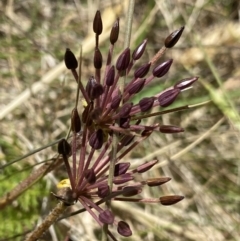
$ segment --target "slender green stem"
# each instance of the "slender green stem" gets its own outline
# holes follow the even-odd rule
[[[124,44],[124,48],[126,48],[130,46],[131,32],[132,29],[133,15],[135,3],[135,0],[130,0],[129,2],[127,15],[126,22],[125,39]]]
[[[16,159],[1,166],[0,165],[0,169],[2,169],[17,162],[22,160],[36,153],[41,151],[42,150],[52,146],[58,143],[61,139],[59,139],[49,144],[43,146],[28,153]]]
[[[133,14],[135,2],[135,0],[130,0],[129,2],[127,15],[126,20],[126,28],[124,45],[124,49],[125,49],[130,46],[131,32],[132,28]],[[109,173],[108,184],[110,189],[110,193],[112,192],[113,182],[114,173],[115,167],[115,163],[116,159],[118,142],[118,138],[116,134],[113,134],[112,149],[112,155],[109,168]],[[108,239],[107,235],[108,231],[108,225],[104,225],[103,227],[102,234],[102,241],[107,241]],[[124,81],[122,81],[122,83],[120,87],[121,92],[123,93],[124,88],[126,79],[126,74],[124,77]],[[108,209],[111,209],[111,199],[109,199],[106,201],[106,205]]]
[[[132,29],[133,15],[135,3],[135,0],[130,0],[129,2],[127,15],[126,20],[125,38],[124,43],[124,49],[125,49],[130,46],[131,34]],[[126,80],[126,73],[124,76],[124,80],[120,83],[122,83],[120,86],[120,90],[123,94],[124,90],[123,92],[125,86]]]
[[[76,98],[75,108],[77,108],[79,99],[79,93],[81,80],[81,76],[82,62],[82,44],[80,47],[79,65],[79,69],[78,78],[78,87],[77,91]]]

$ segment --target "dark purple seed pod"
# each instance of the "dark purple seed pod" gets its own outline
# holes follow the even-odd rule
[[[115,177],[113,181],[114,184],[117,185],[125,183],[129,181],[133,180],[133,176],[129,173],[126,173],[120,176]]]
[[[102,146],[104,141],[104,134],[102,130],[100,129],[96,130],[98,131],[93,132],[93,133],[90,138],[89,141],[89,143],[92,148],[98,150],[96,149],[101,149]]]
[[[127,186],[123,188],[123,194],[121,194],[125,197],[129,197],[137,195],[141,193],[142,191],[142,189],[138,187],[134,186]]]
[[[106,85],[108,86],[112,86],[114,82],[115,76],[115,68],[113,65],[109,70],[106,77]]]
[[[145,80],[147,79],[141,79],[139,80],[138,80],[131,84],[129,87],[128,93],[131,95],[139,93],[143,88],[145,83]]]
[[[75,108],[72,110],[71,121],[71,128],[72,132],[73,132],[77,133],[81,131],[81,122],[78,112],[77,108]]]
[[[120,108],[119,113],[119,117],[122,118],[128,118],[132,108],[133,104],[134,103],[126,103]]]
[[[147,185],[150,187],[158,186],[162,185],[167,182],[171,180],[171,178],[169,177],[160,177],[158,178],[151,178],[147,180]]]
[[[97,48],[96,47],[94,54],[94,67],[97,69],[101,69],[102,65],[102,55],[99,49]]]
[[[160,125],[159,131],[162,133],[171,134],[175,133],[184,132],[184,129],[180,127],[171,125],[162,125],[161,127]]]
[[[184,27],[183,25],[180,29],[176,30],[173,32],[166,38],[164,43],[166,48],[172,48],[178,41],[181,36],[184,29]]]
[[[133,51],[132,55],[132,59],[136,61],[136,60],[140,59],[144,52],[147,44],[147,39],[146,39]]]
[[[181,92],[180,89],[171,89],[169,90],[168,90],[164,92],[158,97],[158,101],[161,107],[166,107],[172,104],[180,93]]]
[[[194,82],[198,80],[198,77],[189,77],[191,78],[186,78],[181,80],[174,85],[174,88],[177,88],[182,90],[187,88],[191,86]]]
[[[173,59],[170,59],[162,63],[155,67],[152,71],[153,76],[154,76],[159,78],[163,76],[167,73],[171,66],[173,61]]]
[[[128,48],[126,48],[120,55],[117,60],[116,65],[116,69],[119,71],[125,71],[128,67],[130,60],[130,49]]]
[[[98,10],[95,15],[93,22],[93,29],[94,33],[95,33],[99,35],[102,33],[103,26],[102,23],[101,14],[99,10]]]
[[[102,211],[99,215],[99,219],[102,223],[111,225],[112,223],[113,225],[114,220],[114,216],[112,212],[109,210],[106,210]]]
[[[153,97],[146,97],[142,99],[139,101],[139,106],[142,112],[144,112],[148,111],[152,108],[155,98]]]
[[[115,21],[111,30],[110,37],[110,41],[113,46],[116,42],[117,42],[119,34],[119,19],[118,17],[116,21]]]
[[[106,64],[108,67],[111,63],[112,59],[112,54],[110,50],[108,52]]]
[[[67,139],[63,139],[59,141],[58,146],[58,153],[62,155],[67,156],[71,154],[71,147],[67,141],[65,140]]]
[[[129,225],[125,222],[123,221],[119,221],[118,224],[117,230],[119,234],[125,237],[128,237],[132,235],[132,232]]]
[[[105,183],[101,184],[98,186],[98,188],[97,194],[100,198],[104,198],[106,197],[110,194],[110,190],[109,186]]]
[[[76,69],[78,67],[78,63],[76,58],[72,51],[68,48],[66,48],[66,50],[64,58],[65,64],[68,69]]]
[[[87,170],[86,170],[84,174],[85,178],[88,182],[88,183],[93,184],[96,182],[96,177],[95,173],[93,169],[89,169]]]
[[[119,163],[115,165],[114,174],[115,177],[120,175],[125,174],[130,166],[130,163]]]
[[[137,172],[139,173],[143,173],[151,169],[158,161],[159,160],[152,160],[154,161],[147,162],[143,164],[142,164],[136,168]]]
[[[140,67],[134,72],[134,76],[137,80],[137,78],[142,78],[146,76],[146,75],[149,71],[151,64],[152,63],[146,63],[144,64]]]
[[[114,96],[111,102],[111,109],[116,110],[119,106],[122,99],[122,95],[118,95]]]
[[[171,195],[167,196],[164,196],[159,198],[161,204],[165,206],[167,206],[175,204],[184,199],[184,196],[178,195]]]

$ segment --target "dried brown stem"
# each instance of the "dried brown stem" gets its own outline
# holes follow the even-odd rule
[[[25,241],[35,241],[39,239],[42,235],[57,219],[64,211],[67,207],[68,206],[65,206],[63,202],[61,202],[57,204],[57,205],[52,211],[45,219],[42,223],[42,224],[37,227],[36,228],[35,230],[26,237]]]
[[[62,163],[62,158],[57,158],[57,160],[55,160],[50,164],[45,164],[39,168],[33,171],[29,176],[13,189],[9,192],[5,194],[1,199],[0,197],[0,210],[4,208],[8,205],[10,204],[24,192],[32,186],[40,179],[45,175],[54,169]]]

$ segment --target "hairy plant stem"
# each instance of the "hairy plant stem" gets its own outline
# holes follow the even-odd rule
[[[35,241],[39,239],[46,230],[56,221],[59,216],[59,215],[63,213],[67,207],[68,206],[65,206],[63,202],[60,202],[52,211],[40,225],[31,233],[26,237],[25,241]]]
[[[135,0],[130,0],[129,2],[127,15],[126,20],[126,25],[124,45],[124,49],[130,46],[131,32],[132,29],[133,15],[135,3]]]

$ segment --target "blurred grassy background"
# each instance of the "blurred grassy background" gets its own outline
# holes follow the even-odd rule
[[[171,193],[185,195],[185,199],[175,206],[167,207],[156,205],[139,206],[125,203],[116,203],[114,207],[119,215],[131,225],[134,235],[127,240],[212,240],[216,241],[229,240],[239,241],[240,233],[240,153],[239,142],[240,120],[239,116],[240,100],[240,8],[238,0],[187,0],[151,1],[138,0],[136,3],[132,35],[132,48],[148,37],[148,44],[144,56],[137,64],[145,63],[162,47],[165,37],[172,31],[183,25],[186,26],[182,37],[177,45],[166,53],[163,59],[173,58],[174,62],[167,76],[154,82],[148,89],[143,91],[139,97],[150,96],[181,79],[192,76],[199,76],[199,82],[190,90],[183,93],[175,105],[179,106],[187,104],[191,105],[211,101],[205,104],[185,111],[146,120],[150,123],[158,121],[165,124],[176,124],[186,129],[182,135],[163,135],[155,134],[127,158],[134,164],[158,158],[160,164],[149,174],[153,176],[164,175],[172,177],[172,181],[162,187],[144,191],[143,195],[156,197]],[[83,43],[83,79],[86,80],[95,72],[92,65],[93,47],[90,40],[95,40],[92,31],[92,21],[97,9],[101,10],[103,19],[104,29],[108,34],[116,13],[120,18],[121,31],[115,54],[121,51],[124,39],[124,23],[127,1],[109,0],[90,1],[66,0],[52,1],[48,0],[40,1],[27,0],[23,1],[6,0],[0,2],[0,78],[1,82],[0,95],[0,161],[1,165],[64,136],[69,128],[69,116],[74,105],[76,85],[70,73],[65,68],[62,62],[66,46],[76,51]],[[64,175],[61,169],[48,175],[26,192],[11,205],[0,212],[0,240],[22,240],[25,232],[31,230],[51,209],[56,202],[50,193],[56,189],[55,185]],[[87,213],[59,222],[51,228],[44,240],[63,240],[67,230],[71,235],[72,240],[99,240],[99,228]],[[19,162],[0,170],[0,196],[8,192],[29,174],[36,164],[55,156],[55,149],[48,148]],[[105,57],[110,43],[107,39],[108,35],[102,35],[101,51]],[[71,210],[78,209],[76,204]]]

